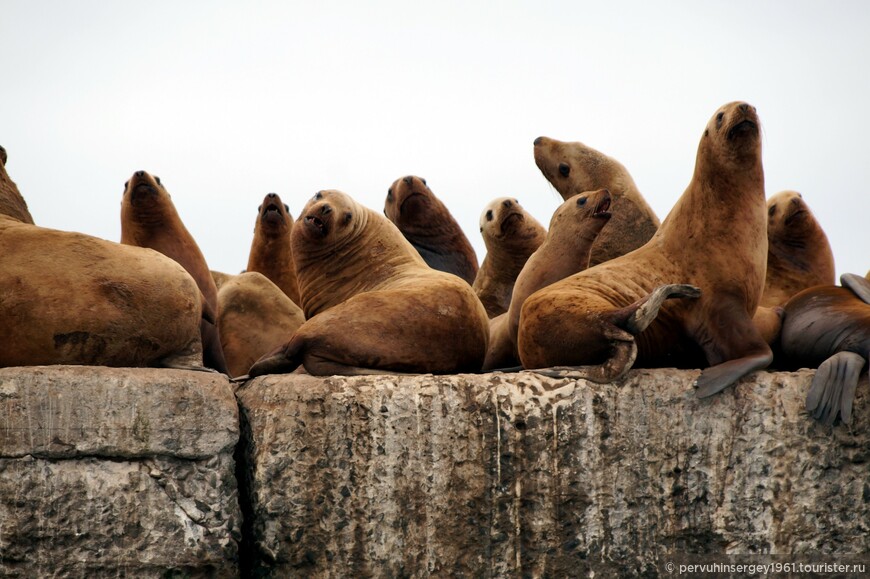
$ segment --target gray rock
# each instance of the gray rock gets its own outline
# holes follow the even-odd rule
[[[238,435],[238,409],[229,382],[220,375],[169,370],[80,367],[40,367],[0,369],[0,406],[3,412],[0,438],[0,575],[16,577],[70,576],[89,577],[238,576],[238,551],[241,523],[233,454]]]
[[[712,399],[696,400],[690,387],[698,371],[632,371],[623,383],[606,385],[544,378],[530,373],[449,376],[317,378],[302,375],[270,376],[251,381],[239,390],[247,471],[245,496],[253,515],[251,532],[256,569],[282,576],[491,576],[664,575],[668,562],[691,555],[846,556],[870,553],[870,421],[866,381],[860,385],[851,428],[821,426],[807,415],[803,403],[813,372],[758,373]]]

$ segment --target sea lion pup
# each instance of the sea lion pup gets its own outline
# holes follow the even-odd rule
[[[235,377],[245,374],[258,359],[286,341],[287,336],[293,333],[305,320],[303,312],[278,286],[258,272],[245,272],[225,280],[218,291],[218,325],[222,346],[230,376]]]
[[[791,367],[818,367],[806,399],[806,408],[814,418],[831,425],[839,414],[843,423],[850,424],[852,406],[858,381],[870,352],[870,282],[856,274],[844,274],[841,278],[842,288],[832,285],[818,286],[801,291],[791,298],[784,306],[783,323],[780,341],[781,352]]]
[[[650,242],[633,252],[588,269],[536,292],[523,304],[518,339],[518,351],[524,368],[542,368],[559,365],[584,366],[573,371],[555,371],[551,373],[586,378],[600,383],[623,377],[636,359],[641,366],[704,365],[709,365],[695,381],[700,398],[718,392],[748,373],[766,367],[772,360],[771,350],[751,321],[763,290],[767,252],[766,215],[759,121],[754,106],[736,102],[721,107],[709,122],[699,143],[694,174],[688,187]],[[666,302],[669,297],[697,298]]]
[[[200,322],[202,314],[201,293],[192,277],[176,262],[152,250],[122,245],[82,234],[39,227],[2,215],[0,219],[0,253],[3,257],[0,279],[0,325],[4,332],[3,346],[0,350],[0,367],[65,364],[128,367],[156,366],[203,370]]]
[[[26,202],[20,193],[16,184],[9,176],[6,170],[6,165],[8,158],[5,148],[0,145],[0,215],[5,215],[24,223],[33,224],[33,219],[28,209]]]
[[[125,184],[121,213],[121,244],[151,248],[178,262],[196,281],[203,295],[202,344],[204,365],[226,374],[227,370],[220,343],[220,339],[215,321],[218,313],[216,285],[201,251],[181,220],[168,193],[158,177],[153,176],[144,171],[137,171]]]
[[[592,250],[590,267],[628,253],[648,242],[660,225],[660,221],[639,191],[627,169],[618,161],[580,142],[565,142],[541,136],[534,140],[534,157],[537,165],[545,177],[565,200],[584,191],[589,191],[605,188],[609,190],[613,199],[613,217],[609,225],[601,232]]]
[[[397,226],[404,236],[420,254],[428,265],[434,269],[454,274],[473,285],[478,269],[478,263],[475,251],[457,222],[444,204],[438,199],[427,185],[426,180],[415,176],[407,176],[398,179],[389,187],[385,202],[384,215]]]
[[[430,268],[396,227],[382,216],[358,204],[348,195],[335,190],[318,192],[306,205],[296,222],[291,238],[303,310],[307,319],[286,344],[258,361],[249,371],[250,378],[267,373],[291,372],[301,364],[313,375],[408,373],[458,373],[479,371],[486,353],[488,334],[488,320],[485,310],[469,285],[455,276]]]
[[[526,298],[538,290],[588,267],[591,249],[598,235],[611,218],[611,197],[606,188],[598,191],[583,193],[565,201],[552,216],[544,242],[530,257],[517,278],[508,312],[490,320],[490,341],[483,369],[487,371],[498,368],[513,367],[520,364],[516,346],[521,308]]]
[[[781,305],[801,290],[820,285],[834,285],[836,280],[834,257],[827,236],[800,194],[794,191],[783,191],[771,197],[767,202],[768,214],[768,248],[767,269],[764,292],[759,305],[769,307]]]
[[[543,242],[547,232],[542,225],[522,207],[516,199],[502,197],[494,200],[487,205],[480,217],[480,229],[487,251],[483,261],[472,286],[486,309],[488,315],[492,318],[507,311],[511,301],[511,295],[516,279],[529,257]]]
[[[299,304],[299,292],[290,242],[293,220],[288,207],[276,193],[268,193],[258,208],[258,217],[256,223],[246,271],[261,273],[274,283],[295,303]]]

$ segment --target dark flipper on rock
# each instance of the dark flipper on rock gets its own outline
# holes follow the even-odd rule
[[[859,377],[866,360],[861,356],[853,352],[841,351],[824,361],[818,368],[812,382],[806,401],[807,411],[816,419],[828,425],[833,424],[838,414],[846,425],[850,423],[852,406]]]

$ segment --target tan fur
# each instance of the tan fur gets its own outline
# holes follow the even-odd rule
[[[544,227],[520,205],[516,199],[501,197],[490,202],[481,214],[480,229],[487,252],[472,286],[486,309],[488,315],[492,318],[507,311],[511,301],[511,294],[517,277],[531,254],[543,243],[546,233]]]
[[[420,254],[428,265],[434,269],[454,274],[465,280],[469,284],[473,284],[479,267],[475,251],[457,222],[445,205],[436,197],[424,179],[413,175],[397,179],[390,187],[385,202],[384,213],[398,228],[404,236]]]
[[[8,159],[6,150],[0,145],[0,215],[5,215],[24,223],[33,224],[34,222],[24,199],[20,193],[16,184],[9,176],[6,170],[6,164]]]
[[[653,236],[660,224],[659,219],[639,191],[632,177],[623,165],[616,160],[580,142],[566,142],[541,136],[534,142],[534,159],[543,174],[565,200],[580,193],[604,188],[611,192],[613,199],[613,218],[601,233],[592,250],[590,267],[627,253],[643,245]],[[567,176],[560,172],[560,165],[567,167]]]
[[[258,209],[258,217],[256,223],[246,271],[261,273],[276,285],[295,303],[299,304],[299,292],[293,260],[290,239],[293,226],[293,219],[287,207],[276,193],[268,193]]]
[[[455,276],[431,269],[391,222],[338,191],[321,191],[307,204],[296,223],[291,238],[302,304],[307,320],[281,349],[262,359],[251,368],[251,375],[291,371],[301,362],[312,375],[400,372],[454,373],[479,371],[485,355],[488,337],[486,312],[469,285]]]
[[[4,347],[0,349],[0,367],[49,364],[76,364],[137,367],[168,365],[201,366],[202,352],[200,339],[201,293],[192,277],[176,262],[152,250],[122,245],[81,234],[54,230],[23,223],[4,216],[0,218],[0,252],[3,256],[3,272],[0,279],[0,327],[4,327]]]
[[[573,275],[533,294],[523,304],[518,339],[519,354],[525,368],[537,368],[561,365],[607,365],[617,344],[636,343],[638,365],[650,366],[683,364],[712,366],[699,377],[699,391],[713,383],[718,391],[747,372],[768,365],[773,355],[751,322],[762,293],[767,255],[766,214],[760,131],[754,108],[744,103],[728,103],[712,117],[699,144],[694,175],[688,187],[652,239],[638,250]],[[699,299],[671,300],[664,304],[648,327],[634,336],[626,331],[625,321],[655,288],[672,284],[690,284],[701,288]]]
[[[217,324],[220,331],[221,342],[230,376],[235,377],[245,374],[257,360],[283,343],[305,320],[302,310],[275,284],[258,272],[246,272],[225,280],[218,291],[219,314]]]

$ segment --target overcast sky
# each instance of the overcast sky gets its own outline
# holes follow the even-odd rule
[[[37,224],[119,240],[123,183],[139,168],[160,176],[212,268],[235,273],[245,268],[258,206],[267,192],[278,192],[295,215],[318,189],[338,188],[379,212],[391,181],[408,173],[422,176],[458,219],[482,260],[485,252],[477,227],[481,210],[494,197],[513,195],[545,225],[561,200],[534,165],[531,142],[539,135],[584,142],[622,161],[659,217],[664,218],[691,179],[697,145],[708,118],[725,102],[744,99],[757,107],[762,123],[767,196],[788,188],[801,192],[830,237],[839,273],[868,271],[870,152],[870,2],[819,1],[633,2],[527,1],[344,2],[46,1],[0,0],[0,142],[10,154],[7,169],[25,197]]]

